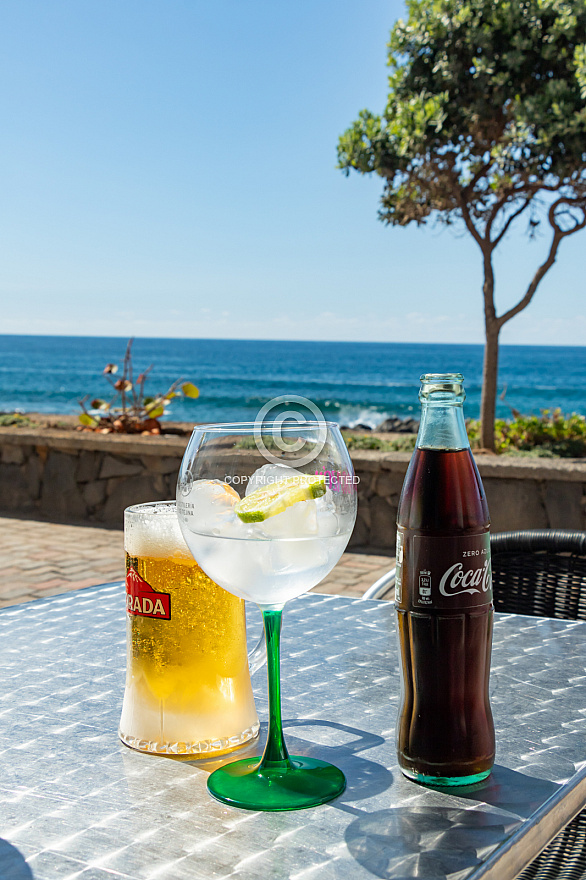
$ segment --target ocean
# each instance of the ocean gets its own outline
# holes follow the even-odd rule
[[[176,378],[188,379],[201,389],[198,400],[174,399],[166,418],[192,422],[216,422],[253,420],[262,406],[281,395],[299,395],[312,401],[328,419],[350,427],[360,424],[375,428],[387,418],[418,416],[419,376],[425,372],[462,371],[467,395],[465,416],[478,417],[480,404],[483,346],[475,345],[226,340],[150,339],[137,338],[133,346],[134,376],[153,364],[145,389],[148,394],[164,393]],[[16,411],[73,414],[81,411],[77,402],[84,396],[106,398],[111,390],[102,372],[107,362],[122,364],[127,340],[118,338],[18,336],[0,335],[0,412]],[[585,386],[586,348],[580,347],[501,346],[498,393],[505,391],[505,399],[498,401],[497,416],[510,417],[511,406],[525,414],[558,407],[565,413],[586,414],[586,390]]]

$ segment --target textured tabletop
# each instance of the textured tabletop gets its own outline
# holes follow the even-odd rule
[[[586,789],[586,624],[500,614],[495,631],[491,687],[497,737],[496,767],[488,782],[455,795],[426,789],[406,780],[398,770],[394,749],[394,725],[399,695],[393,606],[389,604],[308,594],[285,609],[283,633],[283,714],[289,751],[322,757],[339,765],[347,775],[348,789],[337,801],[308,811],[268,814],[239,811],[214,802],[206,792],[207,772],[216,765],[140,754],[126,748],[116,738],[124,684],[125,646],[124,594],[122,585],[109,585],[2,610],[0,614],[0,877],[4,880],[115,880],[119,878],[177,880],[236,878],[243,880],[328,880],[332,878],[447,878],[512,877],[579,806]],[[261,669],[253,679],[261,723],[267,718],[265,675]],[[253,607],[248,614],[252,629],[259,629],[260,615]],[[260,744],[236,754],[260,753]]]

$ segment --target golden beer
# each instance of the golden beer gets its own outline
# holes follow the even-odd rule
[[[127,632],[127,678],[119,735],[126,744],[143,751],[207,756],[221,754],[241,745],[257,735],[259,726],[252,693],[247,653],[244,602],[221,588],[208,578],[193,559],[182,538],[172,501],[130,507],[125,513]]]

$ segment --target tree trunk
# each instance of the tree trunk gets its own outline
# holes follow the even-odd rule
[[[487,319],[485,325],[486,340],[484,353],[483,374],[483,380],[480,417],[481,425],[480,445],[484,448],[495,451],[495,438],[494,425],[496,409],[497,382],[498,374],[499,337],[500,325],[495,318]]]

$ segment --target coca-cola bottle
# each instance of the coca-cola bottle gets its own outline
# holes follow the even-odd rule
[[[470,450],[463,414],[463,376],[458,373],[423,375],[420,393],[422,412],[416,447],[406,475],[398,508],[396,598],[402,685],[396,737],[399,765],[405,775],[419,782],[439,786],[471,784],[488,776],[494,760],[495,738],[488,692],[493,616],[488,509],[482,483]]]

